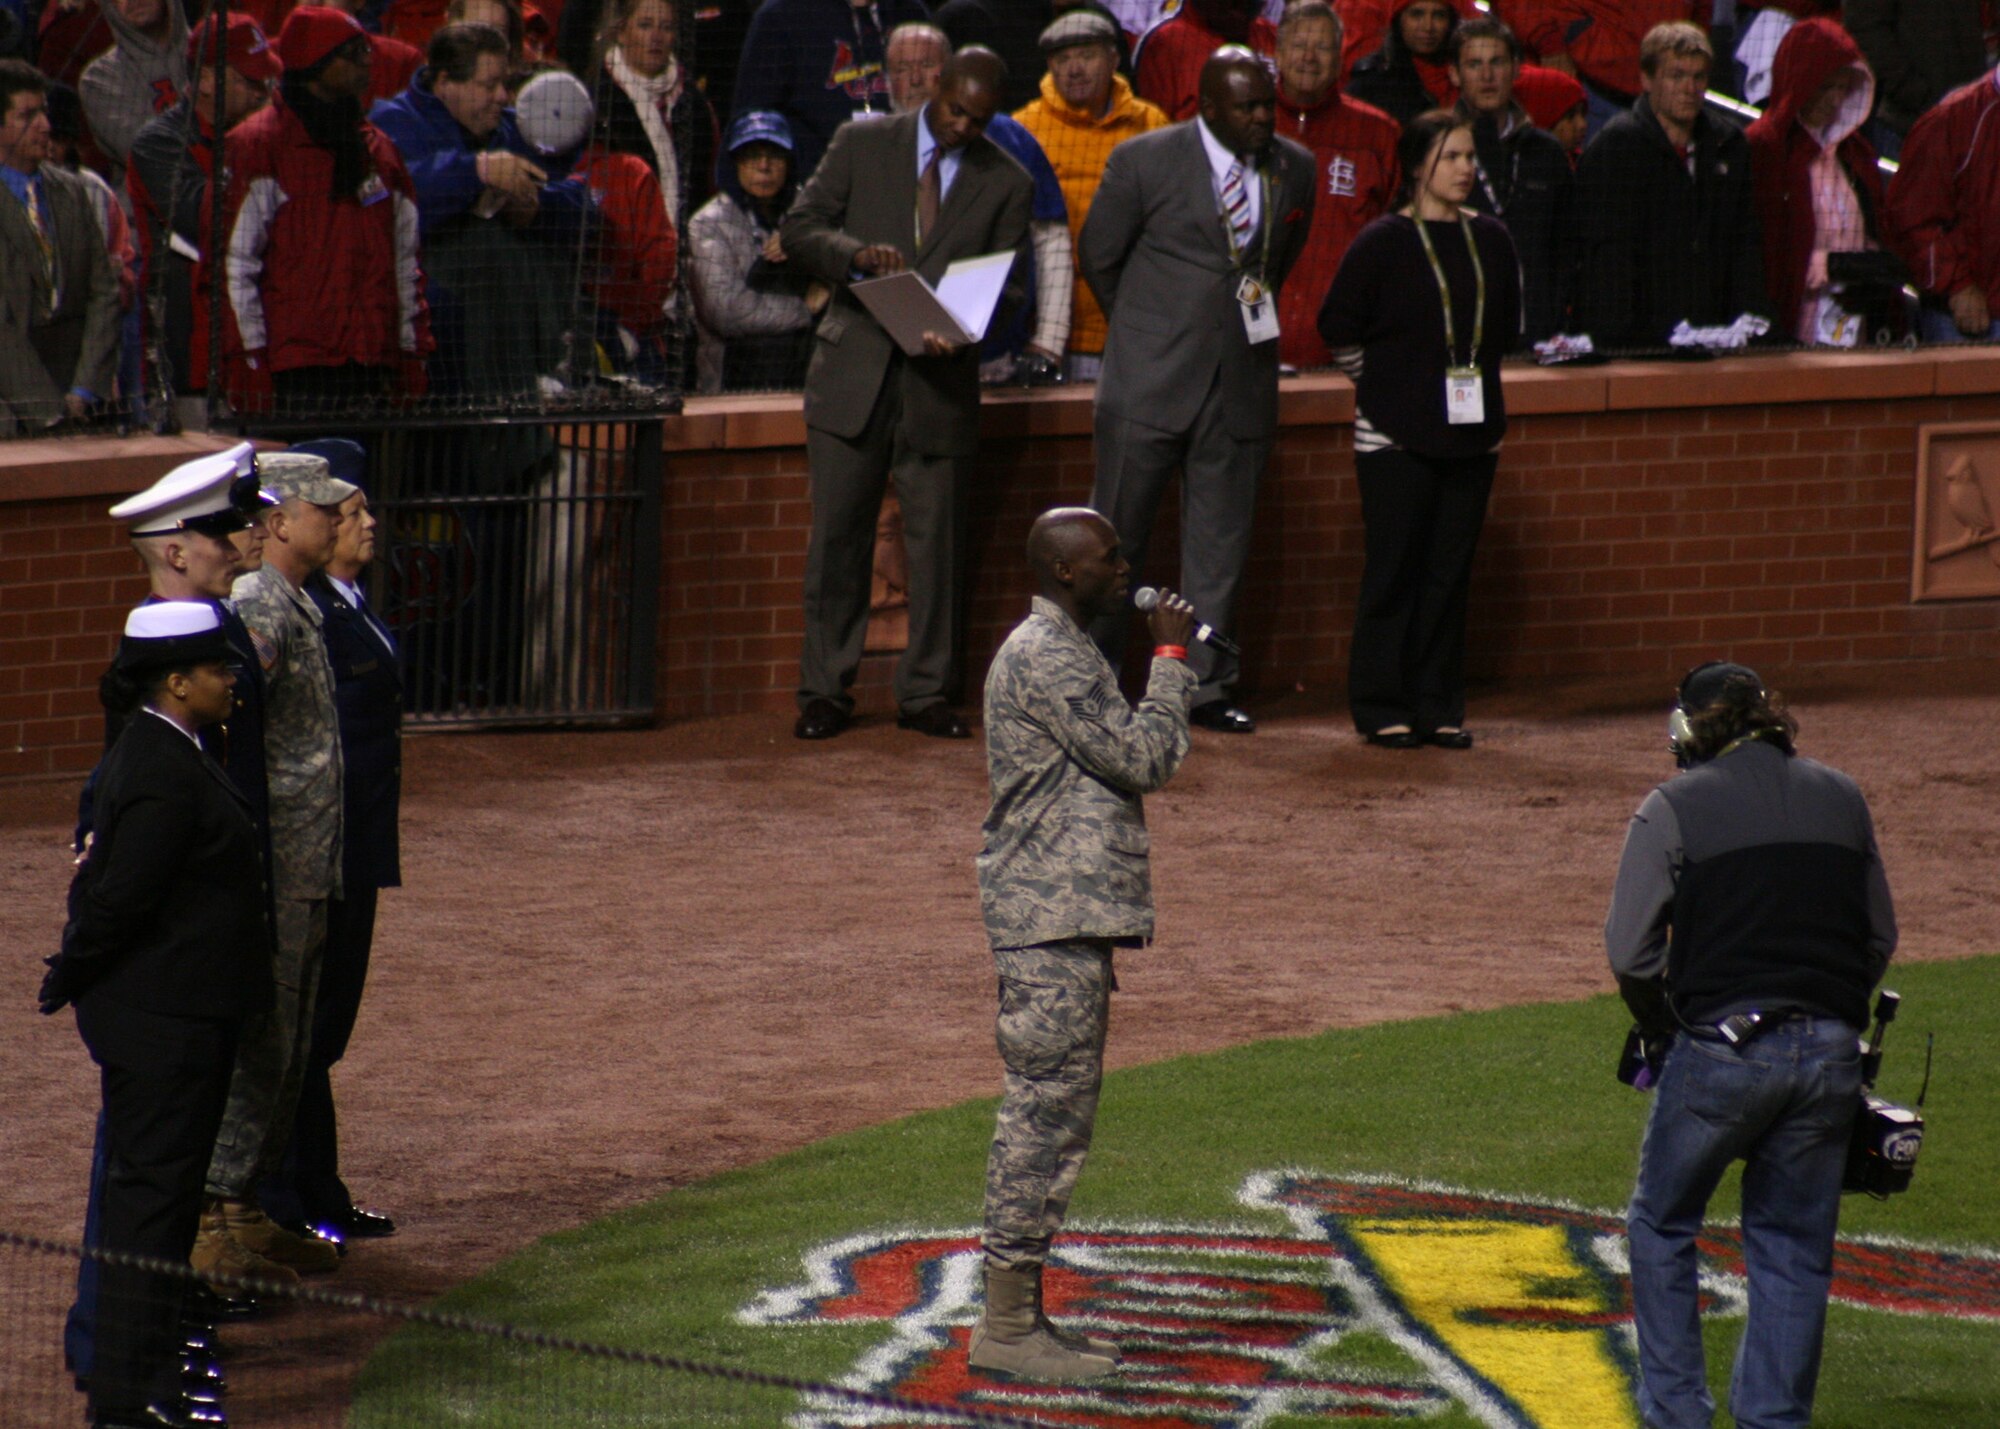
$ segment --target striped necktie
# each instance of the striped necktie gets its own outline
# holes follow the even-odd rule
[[[1253,229],[1249,194],[1244,182],[1245,164],[1238,158],[1223,177],[1222,198],[1226,218],[1235,248],[1240,252],[1248,243]]]

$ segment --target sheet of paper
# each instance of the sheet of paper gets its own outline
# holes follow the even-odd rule
[[[1014,260],[1014,252],[1003,251],[951,263],[935,289],[939,301],[958,321],[962,329],[976,341],[985,337]]]

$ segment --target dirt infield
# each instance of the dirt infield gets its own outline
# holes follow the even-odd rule
[[[488,1267],[538,1236],[834,1133],[997,1090],[991,984],[971,868],[986,797],[980,746],[928,741],[873,718],[827,746],[800,745],[780,716],[744,716],[644,732],[420,737],[408,742],[404,890],[385,895],[368,1003],[338,1082],[349,1184],[405,1225],[396,1239],[357,1248],[337,1287],[401,1300],[429,1296]],[[1122,956],[1110,1061],[1118,1066],[1335,1026],[1608,991],[1598,933],[1626,814],[1670,767],[1663,751],[1665,692],[1629,684],[1477,691],[1469,720],[1482,741],[1473,753],[1372,751],[1311,695],[1261,709],[1265,728],[1252,739],[1203,734],[1171,788],[1150,801],[1161,936],[1153,949]],[[1999,949],[2000,670],[1929,666],[1879,672],[1765,672],[1794,696],[1806,751],[1855,773],[1873,801],[1910,958],[1944,958]],[[70,1017],[37,1018],[31,992],[60,929],[71,784],[0,792],[0,890],[10,994],[0,1001],[0,1145],[7,1147],[0,1228],[68,1239],[78,1235],[96,1091]],[[367,1338],[297,1317],[264,1333],[271,1352],[324,1387],[345,1380]]]

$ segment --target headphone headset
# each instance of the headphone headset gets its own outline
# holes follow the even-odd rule
[[[1761,676],[1748,667],[1721,660],[1710,660],[1692,667],[1685,675],[1677,688],[1675,705],[1668,720],[1669,748],[1679,768],[1685,769],[1696,761],[1691,751],[1694,733],[1688,714],[1690,708],[1698,711],[1716,703],[1731,685],[1748,684],[1755,687],[1760,698],[1764,694]]]

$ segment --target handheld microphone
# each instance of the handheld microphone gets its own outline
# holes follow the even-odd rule
[[[1240,657],[1241,649],[1238,644],[1209,625],[1201,622],[1198,616],[1192,638],[1220,652]],[[1132,595],[1133,605],[1143,613],[1152,613],[1159,601],[1159,591],[1150,587],[1139,587]]]

